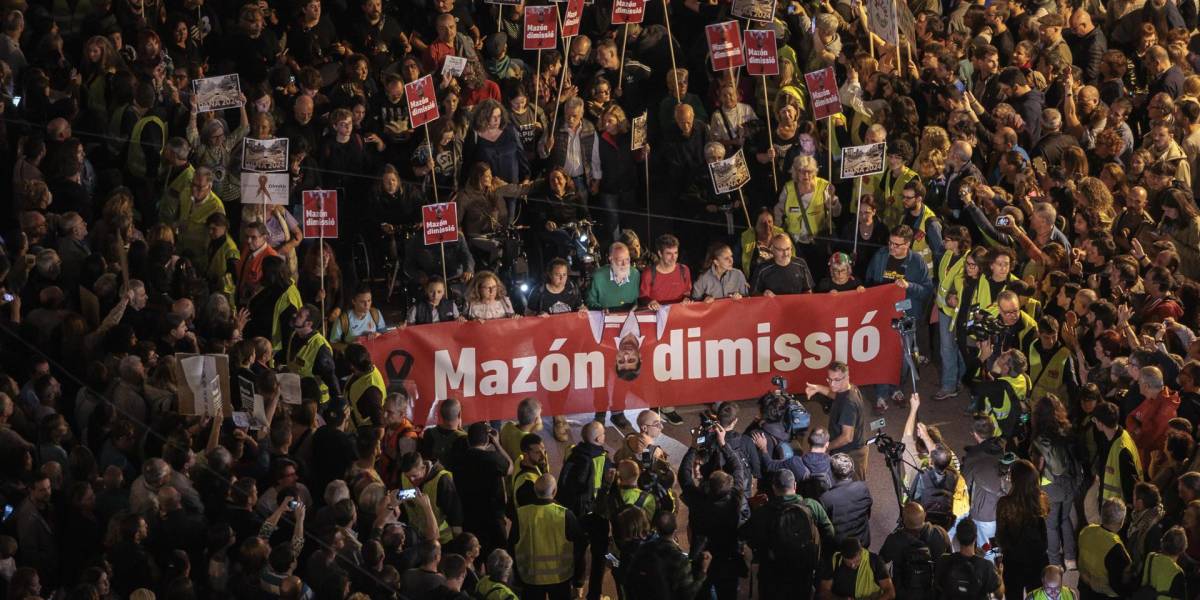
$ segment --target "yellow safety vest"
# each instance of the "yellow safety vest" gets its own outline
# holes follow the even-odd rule
[[[997,299],[992,297],[990,282],[991,282],[990,275],[980,277],[974,300],[975,307],[982,309],[994,315],[998,314]],[[1007,289],[1009,282],[1017,281],[1016,277],[1010,273],[1008,279],[999,291],[1002,292]],[[999,292],[995,295],[999,296]]]
[[[875,580],[874,573],[869,560],[869,551],[865,548],[861,550],[859,565],[856,573],[856,577],[854,598],[859,599],[871,598],[882,592],[880,587]],[[843,558],[840,552],[835,552],[833,556],[833,566],[835,570],[841,565]]]
[[[436,474],[428,478],[420,487],[421,491],[428,497],[437,523],[440,543],[445,544],[453,540],[454,535],[438,503],[438,484],[441,478],[449,477],[453,480],[453,474],[444,468],[439,468]],[[402,504],[404,508],[410,524],[415,526],[423,517],[422,513],[413,502],[406,502]],[[402,473],[400,489],[412,489],[416,487],[406,475]]]
[[[1030,344],[1026,353],[1029,364],[1029,374],[1034,383],[1031,398],[1034,402],[1048,394],[1054,394],[1061,399],[1066,397],[1066,388],[1064,381],[1067,361],[1071,358],[1071,350],[1061,345],[1049,356],[1043,357],[1036,343]]]
[[[177,245],[180,254],[196,260],[207,255],[207,246],[209,239],[207,220],[210,215],[217,213],[226,214],[223,203],[217,194],[211,190],[207,198],[198,205],[190,195],[180,203],[179,210]]]
[[[880,177],[876,194],[876,199],[881,205],[879,211],[879,217],[889,230],[893,230],[900,225],[904,217],[903,192],[905,185],[910,181],[918,177],[917,172],[905,166],[898,177],[888,177],[892,174],[890,170],[884,172]]]
[[[912,251],[918,254],[922,259],[927,267],[927,271],[933,271],[933,261],[932,250],[924,233],[926,229],[928,221],[936,218],[933,212],[928,206],[922,205],[922,212],[914,229],[914,234],[921,234],[915,236],[912,245]],[[909,216],[906,212],[904,218]]]
[[[376,367],[372,366],[371,371],[361,375],[349,384],[347,394],[351,410],[351,414],[355,427],[373,424],[370,418],[363,415],[358,408],[358,401],[369,388],[373,387],[379,390],[382,398],[386,397],[386,383],[382,375]]]
[[[224,294],[230,300],[230,305],[234,306],[234,296],[236,285],[233,279],[233,274],[229,272],[227,267],[230,260],[236,261],[240,259],[240,252],[232,238],[226,235],[220,246],[209,255],[207,274],[210,285]]]
[[[964,284],[965,262],[966,252],[956,256],[949,252],[945,252],[938,262],[936,273],[938,284],[937,292],[935,300],[943,315],[950,315],[951,324],[958,309],[948,306],[946,298],[952,293],[959,295],[962,302],[961,294]]]
[[[327,341],[319,331],[315,331],[298,351],[294,348],[295,332],[289,339],[287,356],[289,357],[288,367],[290,372],[298,374],[303,378],[315,378],[321,393],[320,404],[325,405],[330,399],[330,394],[327,384],[319,377],[314,377],[313,371],[319,352],[322,347],[328,348],[332,354],[332,349]]]
[[[1158,598],[1172,598],[1170,591],[1175,578],[1183,573],[1176,561],[1168,556],[1155,552],[1150,552],[1147,557],[1141,580],[1141,586],[1152,586],[1158,594]],[[1154,560],[1158,558],[1167,560]]]
[[[514,422],[509,421],[503,424],[499,433],[499,437],[501,446],[515,463],[520,463],[522,454],[520,449],[521,441],[527,433],[523,430]]]
[[[742,269],[748,278],[751,276],[751,269],[754,257],[757,252],[757,234],[755,229],[747,229],[742,232],[740,240],[742,253]],[[774,226],[771,232],[771,236],[787,232],[782,227]]]
[[[289,305],[298,310],[302,307],[302,299],[296,286],[292,283],[287,289],[277,300],[273,311],[272,322],[272,342],[273,348],[277,353],[282,347],[282,334],[279,322],[281,316],[286,310]]]
[[[591,493],[591,498],[595,500],[602,485],[605,468],[605,464],[607,457],[605,453],[592,458],[593,468],[593,477]],[[564,461],[571,456],[575,448],[575,444],[568,448]]]
[[[484,576],[479,580],[475,589],[476,596],[483,600],[519,600],[518,596],[511,588],[504,584],[493,580],[488,576]]]
[[[146,125],[153,124],[160,128],[162,135],[162,144],[158,150],[160,157],[164,149],[168,135],[168,130],[165,122],[157,116],[151,114],[141,118],[135,123],[130,136],[126,165],[127,173],[143,180],[146,176],[146,151],[141,142],[141,135]]]
[[[806,233],[812,237],[831,233],[829,227],[830,217],[826,203],[826,192],[830,183],[824,179],[817,177],[815,181],[815,186],[809,203],[807,207],[802,206],[798,195],[795,181],[789,181],[786,187],[786,198],[784,212],[784,227],[786,231],[794,240],[798,240]]]
[[[534,467],[531,469],[522,465],[519,471],[514,475],[511,483],[513,503],[515,507],[519,508],[523,505],[517,499],[516,491],[527,482],[536,484],[537,479],[543,474],[539,467]]]
[[[568,580],[573,574],[573,560],[574,544],[566,539],[566,519],[567,509],[560,504],[533,504],[520,507],[517,511],[519,535],[515,550],[515,564],[522,581],[532,585],[554,585]]]
[[[179,218],[180,206],[185,198],[190,198],[191,183],[196,169],[189,163],[177,176],[165,183],[165,187],[159,200],[157,208],[160,221],[175,227]]]
[[[1025,409],[1027,401],[1030,384],[1028,377],[1023,374],[1016,377],[999,377],[998,381],[1007,382],[1017,397],[1013,398],[1005,388],[1003,400],[999,406],[992,405],[990,399],[985,399],[984,411],[993,423],[997,436],[1001,436],[1000,423],[1008,418],[1014,408]]]
[[[620,488],[619,493],[619,499],[622,506],[625,507],[633,506],[642,509],[649,520],[653,520],[654,515],[657,509],[657,503],[652,495],[638,488]]]
[[[1080,581],[1085,583],[1095,592],[1109,596],[1118,595],[1109,584],[1109,576],[1105,563],[1105,558],[1114,546],[1123,545],[1118,534],[1107,530],[1099,525],[1092,524],[1085,527],[1081,532],[1079,538],[1078,562],[1080,577]]]
[[[1070,587],[1062,586],[1059,591],[1059,600],[1076,600],[1077,597],[1075,593]],[[1043,588],[1039,588],[1031,593],[1029,597],[1030,600],[1049,600],[1049,595],[1045,592]]]
[[[1138,450],[1127,430],[1121,429],[1109,448],[1105,464],[1105,470],[1102,481],[1101,502],[1111,498],[1120,498],[1128,504],[1131,500],[1124,497],[1121,483],[1120,464],[1120,454],[1122,449],[1130,451],[1135,470],[1137,480],[1142,480],[1144,477]]]

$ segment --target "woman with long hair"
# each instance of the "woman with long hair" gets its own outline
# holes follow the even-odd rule
[[[630,124],[624,109],[614,103],[606,109],[597,125],[599,137],[598,149],[599,161],[603,175],[598,184],[596,199],[599,215],[602,221],[600,232],[605,240],[615,236],[620,225],[619,213],[622,209],[629,210],[637,204],[639,173],[637,162],[645,160],[647,149],[631,151]]]
[[[1018,460],[1011,465],[1009,476],[1009,492],[997,501],[996,510],[997,519],[996,540],[1004,555],[1004,565],[1003,580],[1006,593],[1019,598],[1041,586],[1041,572],[1048,563],[1046,517],[1049,511],[1049,501],[1039,484],[1040,475],[1037,468],[1028,460]]]
[[[473,250],[483,253],[486,265],[490,266],[500,259],[503,253],[502,243],[491,236],[509,225],[509,215],[506,201],[496,191],[497,184],[492,169],[487,163],[477,162],[472,165],[465,184],[454,197],[458,204],[460,213],[460,225]]]
[[[1161,201],[1162,217],[1155,232],[1156,237],[1169,239],[1175,246],[1180,258],[1179,273],[1190,279],[1200,279],[1200,211],[1187,192],[1176,188],[1169,188]]]
[[[515,312],[504,285],[496,274],[489,271],[479,271],[472,280],[469,285],[466,296],[467,303],[465,315],[468,319],[483,321],[502,318],[520,317]]]
[[[326,318],[331,321],[339,317],[345,298],[343,277],[332,246],[323,241],[319,243],[324,247],[322,256],[321,246],[313,244],[306,251],[300,271],[298,286],[301,296],[305,303],[310,303],[319,307],[323,306]]]
[[[1073,566],[1077,555],[1076,539],[1077,519],[1075,504],[1083,480],[1082,467],[1072,450],[1073,438],[1066,408],[1057,396],[1049,393],[1036,401],[1031,415],[1030,456],[1042,463],[1042,488],[1049,502],[1046,525],[1048,559],[1051,564]]]
[[[231,132],[225,122],[214,117],[218,112],[205,113],[203,126],[198,126],[199,114],[194,97],[191,102],[186,133],[186,138],[192,150],[192,164],[196,167],[209,167],[214,173],[214,188],[223,200],[234,201],[240,198],[240,177],[235,174],[240,173],[242,141],[250,131],[250,122],[244,101],[238,109],[240,118],[238,127]]]
[[[465,164],[486,163],[490,166],[494,176],[500,180],[500,185],[527,182],[531,175],[530,165],[526,157],[519,133],[502,104],[496,100],[488,99],[479,103],[474,109],[471,120],[471,129],[464,144],[463,159]]]
[[[555,258],[569,258],[573,241],[570,234],[561,228],[564,224],[589,218],[586,205],[576,192],[574,182],[561,167],[552,167],[547,173],[543,182],[537,186],[531,196],[530,208],[533,214],[534,235],[540,240],[544,264]]]
[[[428,186],[437,185],[439,193],[448,196],[457,186],[462,164],[462,143],[456,136],[452,121],[446,119],[439,119],[430,126],[430,140],[433,144],[421,143],[413,154],[413,173],[422,179],[422,188],[426,194],[432,197],[434,192]]]

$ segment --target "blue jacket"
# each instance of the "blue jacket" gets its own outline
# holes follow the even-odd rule
[[[912,307],[906,314],[915,318],[920,318],[924,304],[929,299],[932,293],[932,281],[929,272],[920,256],[910,251],[904,263],[905,279],[909,285],[906,291],[906,298],[912,301]],[[866,282],[867,286],[880,285],[886,283],[883,277],[889,257],[889,249],[885,247],[878,250],[867,267]]]

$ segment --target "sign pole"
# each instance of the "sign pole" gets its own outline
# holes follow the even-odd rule
[[[622,88],[623,78],[623,70],[625,65],[626,55],[626,50],[628,35],[629,23],[625,23],[623,30],[618,78],[616,84],[618,88]]]
[[[559,105],[561,98],[561,94],[564,87],[566,74],[569,70],[569,63],[565,52],[563,57],[560,78],[557,94],[554,101],[552,115],[552,121],[549,135],[553,136],[556,129],[556,124]],[[564,48],[569,49],[572,38],[564,38]]]
[[[449,285],[446,268],[445,259],[444,242],[440,242],[439,245],[441,257],[441,264],[443,275],[443,282],[446,286],[450,286]]]
[[[749,229],[753,230],[753,224],[751,221],[747,206],[745,202],[744,195],[741,188],[738,188],[737,192],[739,197],[740,204],[743,210],[744,215],[746,219]]]
[[[675,81],[675,95],[677,104],[682,101],[682,97],[680,93],[678,72],[677,70],[676,59],[673,46],[673,38],[670,25],[668,0],[663,0],[664,18],[668,39],[668,45],[672,69],[672,74]]]
[[[326,336],[326,327],[325,320],[326,310],[325,283],[326,271],[324,261],[324,223],[322,222],[319,229],[320,233],[318,237],[319,251],[319,263],[321,270],[320,284],[321,298],[321,330],[322,336]],[[322,214],[327,214],[325,210],[325,194],[320,195],[320,204]]]
[[[766,124],[768,136],[769,146],[773,148],[773,132],[771,120],[771,101],[770,101],[766,75],[761,76],[764,97]],[[773,190],[778,194],[779,188],[775,163],[773,159],[770,161],[773,186]]]
[[[893,0],[893,11],[892,16],[893,26],[895,33],[895,38],[897,41],[895,51],[896,51],[897,69],[897,75],[901,75],[903,71],[901,64],[901,54],[900,45],[901,39],[899,35],[898,21],[899,14],[898,7],[895,0]]]
[[[833,141],[834,137],[833,132],[833,122],[832,115],[826,118],[828,138],[827,147],[827,152],[828,174],[831,185],[834,179],[832,170],[833,156]]]
[[[861,188],[862,176],[856,178],[854,203],[856,206],[856,218],[854,239],[853,246],[853,251],[855,259],[857,263],[857,247],[860,236],[860,227],[861,223],[860,218],[862,205],[861,202]]]
[[[439,194],[438,189],[436,167],[436,158],[434,155],[435,150],[432,144],[428,124],[427,122],[424,126],[426,140],[430,150],[430,159],[434,161],[435,167],[430,174],[431,186],[433,190],[435,204],[440,202],[438,196]]]
[[[542,50],[539,48],[537,52],[536,65],[534,78],[535,88],[535,94],[533,98],[533,102],[536,119],[536,108],[537,108],[540,96],[541,63],[542,55]]]
[[[643,160],[645,172],[645,181],[646,193],[645,198],[647,226],[647,239],[653,239],[651,232],[650,192],[650,167],[648,154],[644,153]]]
[[[499,3],[497,14],[497,31],[501,33],[502,23],[502,18],[504,5]]]
[[[872,59],[876,59],[876,53],[875,49],[874,36],[870,27],[869,15],[869,11],[864,8],[863,19],[863,23],[869,42],[870,54]]]

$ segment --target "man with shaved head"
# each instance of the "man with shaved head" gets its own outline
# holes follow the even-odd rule
[[[1108,49],[1107,40],[1102,30],[1095,26],[1089,13],[1082,7],[1077,9],[1071,14],[1068,24],[1069,31],[1065,33],[1064,37],[1071,51],[1073,64],[1083,69],[1083,81],[1090,84],[1098,83],[1100,74],[1100,65],[1104,52]]]
[[[546,597],[552,600],[565,600],[576,596],[575,591],[582,587],[582,566],[586,535],[574,512],[553,500],[557,489],[557,481],[552,474],[542,474],[534,484],[535,501],[516,510],[511,529],[510,545],[514,550],[514,565],[517,575],[524,586],[523,597],[540,599]],[[598,596],[600,585],[588,587]],[[602,563],[606,551],[601,550],[599,556]]]
[[[588,600],[599,600],[601,593],[606,562],[604,557],[608,552],[609,522],[601,513],[601,507],[596,500],[601,487],[611,485],[616,473],[615,464],[610,458],[605,447],[605,425],[599,421],[591,421],[583,427],[581,433],[582,441],[570,449],[565,458],[560,475],[556,498],[560,506],[579,519],[580,526],[586,530],[586,539],[570,537],[580,558],[584,547],[590,546],[591,561],[588,576]],[[574,582],[576,587],[581,587],[584,580],[581,559],[574,570]],[[539,494],[539,502],[543,502],[538,486],[556,484],[552,476],[547,483],[542,483],[548,476],[543,475],[535,484],[535,494]],[[520,553],[518,549],[517,564],[517,574],[522,575]],[[519,526],[514,522],[511,531],[516,532]],[[533,505],[528,505],[518,510],[523,510]]]
[[[933,562],[951,549],[949,536],[942,527],[927,522],[925,511],[921,504],[915,501],[909,501],[901,509],[901,525],[886,538],[879,552],[880,558],[890,564],[898,598],[919,597],[911,595],[911,591],[930,589]]]

